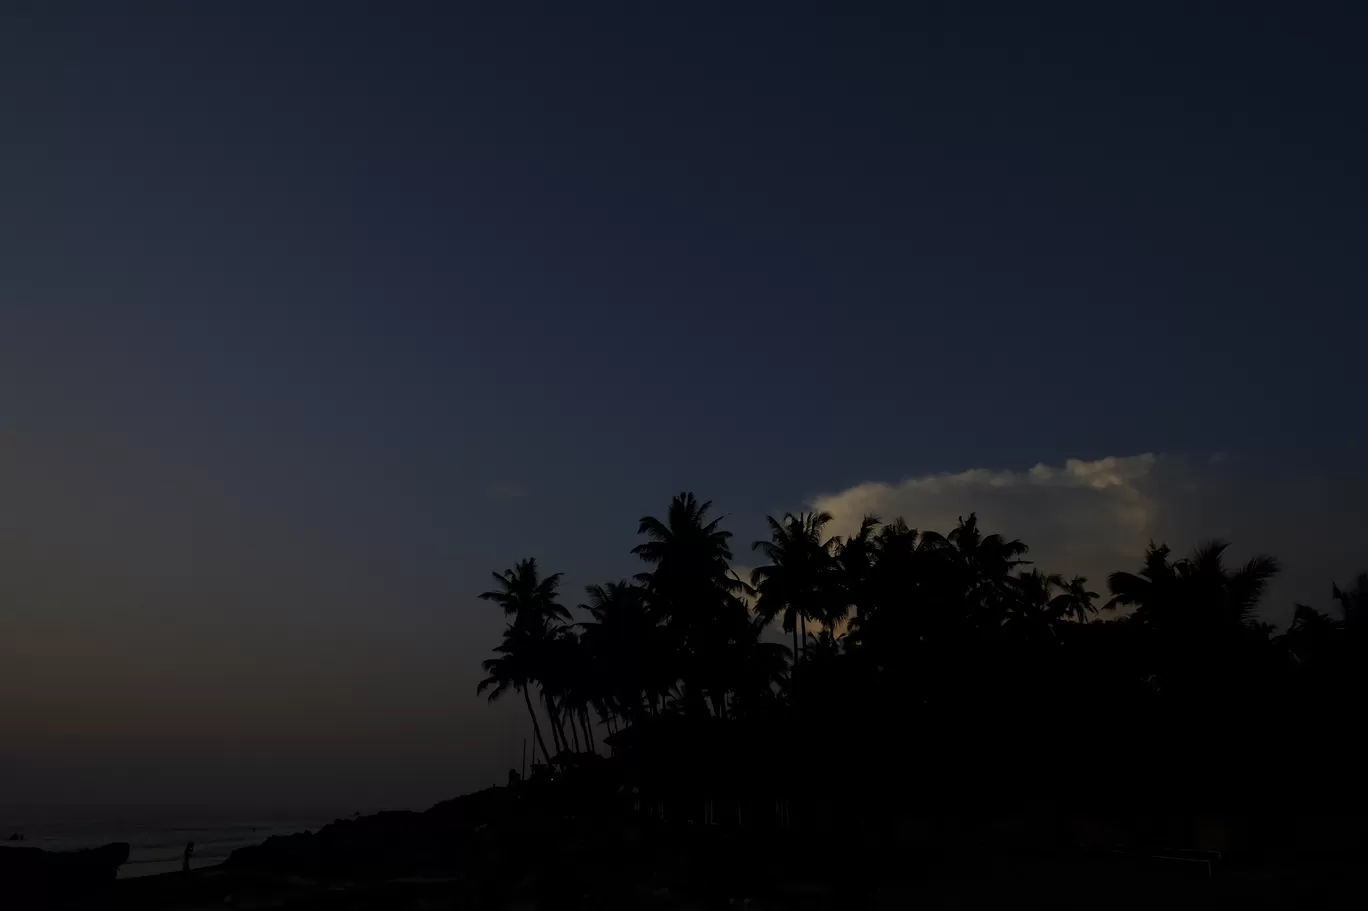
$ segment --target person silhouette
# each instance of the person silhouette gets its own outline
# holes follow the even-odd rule
[[[189,872],[190,870],[191,859],[194,853],[194,841],[188,841],[184,850],[183,865],[183,872]]]

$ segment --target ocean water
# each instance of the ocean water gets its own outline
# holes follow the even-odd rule
[[[39,822],[0,815],[0,851],[6,846],[34,847],[52,851],[71,851],[94,847],[113,842],[127,842],[130,846],[129,860],[120,868],[119,878],[128,878],[182,870],[184,848],[192,840],[195,846],[190,867],[199,868],[221,863],[237,848],[260,843],[271,836],[317,830],[341,815],[317,813],[293,818],[243,818],[227,821],[217,818],[196,823],[187,820],[147,819],[133,821],[115,816],[105,818],[46,820]],[[9,840],[12,834],[23,834],[23,841]]]

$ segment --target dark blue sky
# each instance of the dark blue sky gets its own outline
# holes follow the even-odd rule
[[[33,770],[74,754],[121,761],[129,778],[108,794],[221,794],[223,739],[258,758],[262,793],[294,793],[283,755],[310,769],[318,750],[384,737],[394,752],[316,786],[318,801],[365,792],[377,802],[419,802],[502,774],[492,717],[469,692],[500,622],[471,598],[493,569],[531,552],[582,583],[629,572],[635,520],[686,487],[718,502],[745,543],[763,516],[863,482],[1144,453],[1232,453],[1269,478],[1353,474],[1364,461],[1368,88],[1360,4],[1224,4],[898,4],[896,11],[687,5],[406,7],[169,4],[133,14],[35,4],[0,19],[0,495],[0,588],[13,681],[62,678],[46,701],[11,696],[14,768]],[[72,714],[93,675],[124,713]],[[167,754],[201,763],[205,777],[159,790]],[[178,711],[206,720],[179,740],[156,738]],[[146,734],[147,750],[113,745],[120,725]],[[304,709],[264,708],[287,688]],[[430,771],[389,786],[396,766]],[[301,732],[294,710],[328,721]],[[61,789],[34,771],[37,793]]]

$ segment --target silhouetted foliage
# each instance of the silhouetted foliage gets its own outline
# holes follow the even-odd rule
[[[1363,632],[1368,574],[1332,591],[1338,617],[1299,605],[1291,627],[1281,635],[1257,617],[1262,597],[1280,565],[1267,555],[1228,567],[1225,541],[1207,542],[1179,559],[1163,544],[1151,544],[1140,568],[1110,574],[1105,604],[1082,576],[1065,577],[1028,564],[1026,544],[984,531],[972,513],[943,535],[869,515],[848,538],[827,535],[831,517],[820,512],[767,517],[770,536],[752,545],[765,560],[745,582],[732,569],[731,535],[706,502],[684,492],[672,500],[663,518],[643,517],[634,553],[647,567],[632,580],[590,585],[579,624],[557,602],[558,575],[541,576],[533,559],[495,576],[499,587],[481,596],[501,606],[512,619],[479,687],[494,699],[509,689],[521,692],[537,724],[530,691],[539,689],[556,753],[598,750],[597,726],[633,749],[637,772],[654,780],[705,781],[715,790],[724,760],[755,787],[755,769],[784,794],[807,781],[900,760],[897,788],[925,794],[919,783],[934,775],[943,794],[949,782],[974,780],[979,791],[1013,781],[1048,785],[1063,800],[1100,768],[1142,799],[1222,800],[1249,777],[1250,753],[1277,743],[1268,719],[1287,717],[1291,735],[1328,744],[1337,734],[1330,714],[1354,706],[1364,693]],[[842,787],[852,794],[873,786],[878,776],[856,776]]]
[[[780,617],[783,630],[792,634],[795,654],[805,648],[807,623],[831,624],[843,621],[847,604],[842,595],[842,580],[834,549],[839,542],[833,538],[824,539],[823,530],[832,517],[825,512],[796,515],[786,514],[782,522],[769,515],[766,519],[772,533],[771,539],[754,542],[753,549],[763,554],[771,563],[754,569],[750,580],[758,595],[754,611],[764,624]],[[804,644],[800,648],[800,629]]]

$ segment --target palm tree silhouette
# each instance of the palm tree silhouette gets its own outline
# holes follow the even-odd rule
[[[716,678],[718,687],[724,694],[718,714],[734,717],[759,716],[775,705],[777,696],[789,679],[791,653],[787,647],[779,643],[763,641],[762,634],[766,624],[758,618],[746,622],[737,632],[735,641],[719,655],[723,663]]]
[[[611,713],[639,722],[643,711],[643,699],[650,688],[651,668],[658,668],[665,658],[660,641],[658,625],[648,612],[644,588],[620,581],[587,586],[588,603],[580,606],[593,619],[580,624],[587,658],[600,669],[600,679],[604,681],[597,694],[610,707]]]
[[[1172,550],[1165,544],[1157,546],[1151,541],[1146,551],[1144,567],[1136,574],[1120,571],[1111,573],[1108,578],[1108,587],[1113,597],[1104,605],[1104,609],[1111,609],[1120,606],[1144,607],[1157,602],[1176,581],[1177,573],[1169,558]]]
[[[547,748],[530,696],[530,688],[538,673],[538,660],[539,642],[528,626],[509,625],[505,631],[503,642],[495,650],[498,656],[482,661],[482,668],[489,675],[477,684],[477,694],[489,693],[488,698],[490,702],[496,701],[511,688],[522,694],[533,725],[535,737],[545,759],[549,763],[553,755]]]
[[[544,577],[540,576],[535,558],[526,558],[502,573],[492,573],[497,588],[479,594],[478,598],[499,604],[506,616],[514,617],[514,624],[545,625],[560,622],[570,622],[570,612],[556,601],[561,572]]]
[[[844,618],[847,603],[842,594],[840,568],[834,554],[837,538],[824,538],[823,529],[833,518],[828,512],[798,514],[786,513],[781,521],[771,516],[765,517],[771,531],[771,539],[753,541],[752,549],[761,552],[770,563],[752,570],[751,581],[759,596],[755,606],[756,613],[766,624],[781,616],[783,630],[793,635],[795,656],[806,649],[807,621],[833,626]]]
[[[1098,609],[1095,603],[1099,593],[1087,590],[1087,577],[1075,576],[1070,580],[1062,585],[1063,591],[1051,600],[1049,606],[1054,616],[1061,618],[1069,618],[1079,623],[1087,623],[1089,614],[1096,614]]]
[[[477,693],[493,687],[489,699],[495,700],[510,686],[520,689],[525,697],[537,739],[549,763],[553,754],[548,752],[527,690],[534,680],[542,685],[542,696],[552,725],[553,737],[561,747],[559,726],[552,690],[545,684],[552,671],[551,644],[559,633],[560,625],[570,620],[569,611],[557,602],[557,594],[561,572],[541,577],[535,558],[526,558],[502,573],[492,573],[497,588],[480,593],[478,598],[498,604],[512,621],[506,629],[503,644],[496,650],[502,657],[485,662],[485,671],[491,675],[477,686]]]
[[[1271,706],[1308,719],[1295,726],[1298,737],[1315,737],[1368,690],[1361,632],[1368,609],[1368,573],[1331,592],[1340,609],[1336,618],[1300,605],[1288,632],[1277,638],[1257,612],[1279,564],[1267,555],[1229,566],[1225,542],[1206,542],[1181,559],[1152,542],[1138,571],[1111,573],[1104,608],[1127,607],[1125,614],[1098,622],[1098,595],[1081,575],[1068,579],[1027,565],[1025,543],[985,532],[972,512],[945,535],[870,516],[845,540],[825,535],[832,517],[819,511],[767,517],[769,537],[751,546],[766,558],[745,583],[731,570],[731,538],[708,502],[681,492],[661,518],[642,517],[635,553],[647,566],[634,580],[587,586],[581,624],[558,602],[559,574],[543,576],[533,559],[494,575],[495,587],[479,596],[500,605],[509,622],[476,690],[493,701],[509,691],[521,692],[544,756],[596,748],[594,716],[614,734],[624,723],[639,727],[638,736],[622,739],[621,766],[645,789],[705,794],[692,776],[699,757],[719,757],[740,769],[774,768],[789,786],[819,769],[863,767],[887,749],[887,731],[912,725],[954,753],[931,774],[973,786],[982,779],[953,768],[984,745],[949,736],[955,722],[972,716],[980,729],[1030,732],[1062,758],[1079,745],[1074,718],[1112,716],[1111,745],[1140,741],[1217,757],[1212,768],[1229,768],[1235,756],[1219,744],[1257,729]],[[1129,775],[1166,776],[1152,749],[1133,762]],[[547,750],[532,687],[538,687],[555,744]],[[767,625],[777,621],[792,639],[793,647],[766,639]],[[1161,783],[1173,795],[1184,784],[1172,775]],[[754,613],[741,598],[756,595]]]
[[[1169,547],[1151,544],[1147,550],[1145,566],[1138,574],[1114,572],[1107,579],[1113,596],[1106,606],[1134,606],[1136,620],[1162,627],[1173,625],[1191,627],[1195,625],[1225,627],[1250,624],[1268,583],[1280,571],[1276,559],[1266,555],[1255,556],[1237,570],[1231,571],[1224,566],[1223,555],[1229,544],[1214,539],[1201,545],[1187,558],[1171,562]]]
[[[1220,540],[1201,544],[1186,558],[1171,561],[1168,547],[1149,545],[1144,568],[1138,574],[1112,573],[1107,581],[1114,597],[1107,604],[1135,607],[1127,622],[1149,632],[1142,659],[1147,664],[1153,686],[1199,701],[1229,705],[1238,699],[1247,702],[1253,673],[1248,662],[1265,659],[1255,646],[1271,644],[1270,628],[1257,620],[1256,611],[1266,587],[1279,568],[1275,559],[1260,554],[1234,570],[1226,568],[1223,556],[1228,544]]]
[[[933,534],[927,537],[933,544],[924,546],[922,536],[901,517],[882,525],[876,516],[866,516],[857,534],[838,546],[837,562],[841,566],[843,590],[854,611],[847,626],[847,646],[861,651],[872,666],[885,669],[902,660],[916,632],[932,581],[932,564],[935,560],[934,548],[944,540]]]
[[[746,622],[747,610],[739,596],[749,588],[731,570],[730,532],[720,529],[720,518],[708,519],[711,501],[699,502],[691,491],[673,497],[664,521],[651,516],[641,518],[638,531],[649,539],[631,551],[654,568],[637,576],[646,593],[647,603],[675,640],[673,650],[681,662],[677,678],[687,682],[683,690],[695,711],[704,709],[709,693],[716,702],[718,682],[708,680],[722,650],[726,649]]]
[[[957,527],[944,537],[934,532],[923,533],[921,545],[926,548],[941,551],[958,572],[966,606],[972,613],[982,615],[981,622],[1001,621],[1005,614],[1006,601],[1004,588],[1010,584],[1010,574],[1013,569],[1028,562],[1022,559],[1029,550],[1020,539],[1007,540],[1000,534],[983,535],[979,528],[976,514],[971,512],[968,518],[960,517]]]
[[[870,578],[873,564],[877,556],[877,531],[882,522],[878,515],[868,514],[863,517],[856,533],[843,540],[837,539],[835,545],[835,558],[839,569],[844,613],[849,614],[852,609],[858,610],[859,605],[868,601]]]
[[[1037,569],[1020,572],[1007,582],[1010,588],[1010,597],[1004,611],[1004,622],[1019,626],[1047,628],[1058,615],[1054,609],[1055,589],[1062,589],[1065,585],[1063,578],[1057,574],[1046,574]]]
[[[579,752],[579,734],[575,725],[582,710],[587,707],[589,683],[587,662],[581,660],[579,639],[570,628],[563,626],[550,627],[542,642],[542,652],[539,664],[539,677],[548,714],[551,720],[553,736],[561,750]],[[565,734],[568,722],[569,735]]]
[[[730,571],[731,551],[729,541],[733,534],[720,528],[721,517],[705,521],[712,502],[699,503],[692,492],[684,492],[672,498],[665,521],[646,515],[640,520],[638,534],[646,535],[649,540],[633,548],[631,552],[655,568],[637,576],[668,622],[677,622],[684,612],[715,609],[718,593],[737,594],[746,587]]]

